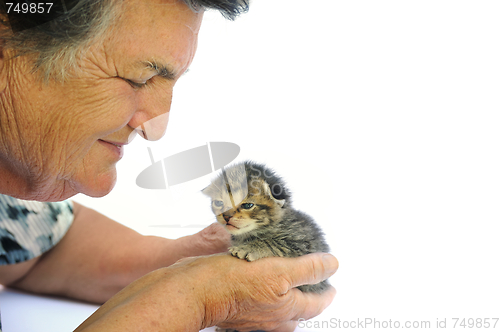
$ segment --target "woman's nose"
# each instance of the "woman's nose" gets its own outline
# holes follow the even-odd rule
[[[138,128],[135,128],[135,131],[146,140],[154,141],[158,140],[163,137],[166,131],[167,126],[170,112],[168,112],[159,115],[147,121],[142,123]]]
[[[147,140],[154,141],[159,140],[165,134],[169,118],[170,108],[172,97],[172,93],[164,90],[160,92],[156,91],[152,91],[146,95],[139,97],[138,109],[129,122],[129,124],[134,130],[129,137],[129,142],[138,134]]]

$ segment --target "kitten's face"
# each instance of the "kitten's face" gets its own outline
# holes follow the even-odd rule
[[[203,193],[211,197],[212,201],[212,210],[216,216],[217,221],[224,226],[227,231],[233,235],[240,235],[254,231],[277,220],[281,217],[284,201],[276,200],[270,193],[269,187],[265,181],[261,180],[252,181],[247,185],[246,174],[243,180],[243,175],[235,177],[231,177],[232,174],[228,173],[229,186],[226,183],[223,176],[217,179],[209,186],[203,190]]]

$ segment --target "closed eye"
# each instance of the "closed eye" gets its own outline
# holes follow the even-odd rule
[[[129,85],[135,89],[138,89],[146,87],[148,85],[148,81],[144,82],[136,82],[132,80],[128,79],[118,76],[116,76],[116,77],[121,79],[128,83]]]
[[[123,79],[133,87],[137,89],[144,88],[146,86],[147,86],[148,81],[147,81],[143,83],[134,82],[134,81],[127,79]]]

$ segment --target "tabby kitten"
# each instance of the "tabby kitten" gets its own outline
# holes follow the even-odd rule
[[[270,256],[289,257],[295,257],[316,252],[328,252],[329,248],[319,227],[310,216],[293,208],[291,202],[291,196],[282,179],[264,165],[246,161],[227,168],[206,188],[201,191],[212,199],[212,210],[216,216],[217,221],[222,224],[231,235],[231,246],[228,251],[234,256],[251,261]],[[317,284],[311,285],[303,285],[298,287],[301,291],[308,292],[321,293],[330,286],[326,280]]]

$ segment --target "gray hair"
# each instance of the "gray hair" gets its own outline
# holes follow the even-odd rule
[[[120,12],[124,0],[65,0],[65,9],[58,16],[45,23],[15,32],[14,25],[10,23],[5,0],[0,3],[0,39],[3,43],[4,48],[13,50],[15,56],[26,55],[33,55],[33,71],[41,73],[41,78],[45,81],[50,79],[63,80],[77,67],[78,55],[94,41],[103,35]],[[242,13],[248,11],[249,0],[182,0],[195,12],[206,9],[214,9],[220,11],[224,17],[233,20]]]

